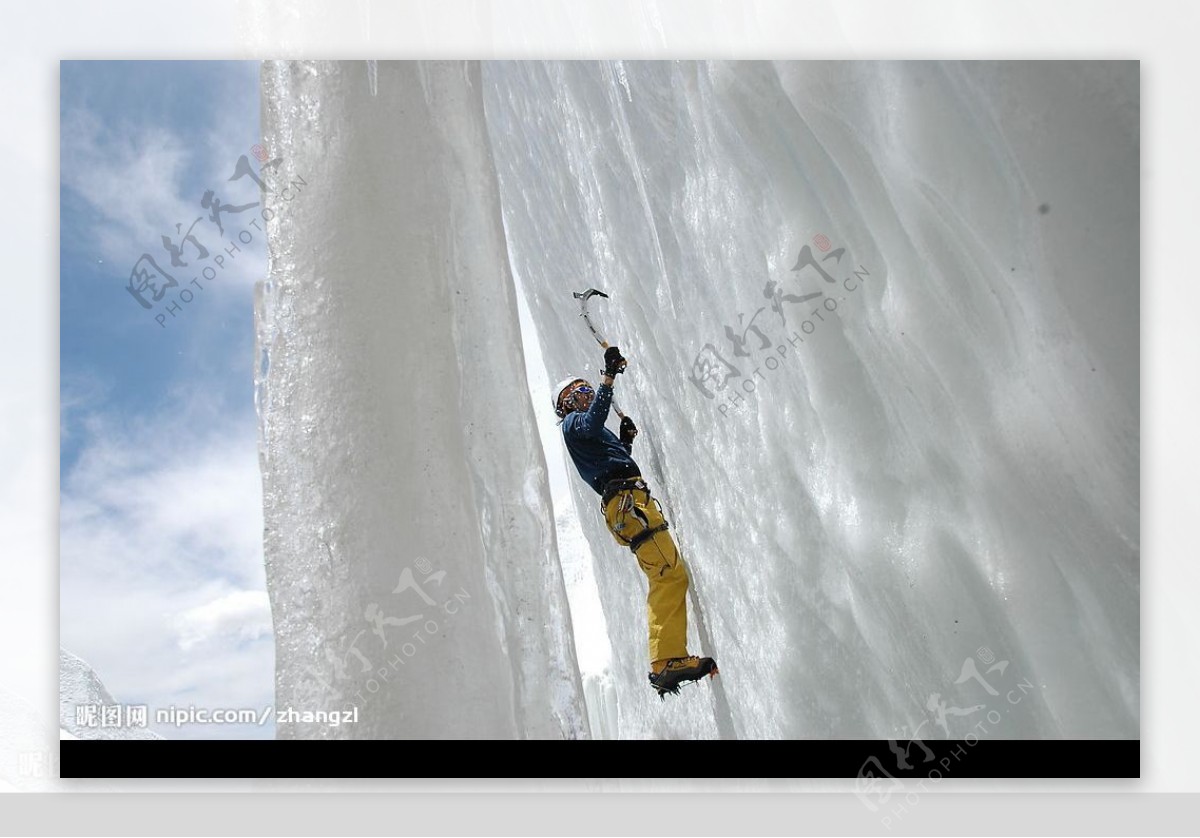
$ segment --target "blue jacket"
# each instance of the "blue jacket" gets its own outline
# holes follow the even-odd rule
[[[562,433],[569,454],[580,475],[598,494],[602,494],[604,483],[609,480],[640,475],[640,470],[631,456],[631,445],[623,444],[618,437],[605,427],[614,390],[602,383],[596,390],[596,396],[586,413],[577,411],[567,414],[562,423]]]

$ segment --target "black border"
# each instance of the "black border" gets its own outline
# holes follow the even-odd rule
[[[1140,778],[1140,740],[965,740],[925,741],[929,754],[914,745],[908,750],[908,771],[900,768],[895,747],[886,740],[635,741],[586,743],[566,749],[561,742],[490,742],[471,740],[353,740],[320,746],[311,740],[160,740],[108,741],[104,747],[87,740],[65,740],[60,743],[60,776],[64,778],[190,778],[525,779],[629,778],[649,764],[664,769],[656,779],[728,779],[855,778],[866,789],[903,780],[926,780],[936,784],[945,779],[988,778]],[[413,773],[365,775],[367,767],[399,769]]]

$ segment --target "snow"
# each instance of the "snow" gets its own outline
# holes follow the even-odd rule
[[[123,718],[120,724],[88,726],[79,724],[76,708],[82,706],[100,706],[121,704],[109,692],[97,674],[88,663],[65,649],[60,649],[59,670],[59,739],[161,739],[161,736],[145,728],[129,726]],[[152,722],[151,711],[147,710],[147,721]]]
[[[969,659],[990,685],[1031,687],[989,730],[989,737],[1137,737],[1139,729],[1138,312],[1138,73],[1137,64],[613,63],[364,64],[264,64],[264,128],[269,148],[307,182],[292,202],[272,195],[271,275],[261,290],[259,395],[269,585],[276,629],[278,703],[314,709],[359,703],[364,723],[337,731],[281,726],[279,736],[879,737],[965,735],[980,719],[929,714],[930,697],[962,709],[990,699],[963,668]],[[691,651],[716,655],[722,674],[663,704],[646,685],[644,576],[604,529],[595,494],[564,468],[544,383],[600,364],[571,292],[590,286],[611,295],[593,306],[598,326],[631,360],[616,395],[641,428],[634,451],[693,573]],[[386,653],[365,614],[371,603],[391,617],[422,601],[391,594],[406,567],[418,581],[445,570],[432,615],[460,588],[471,596],[407,658],[401,648],[414,627],[385,625]],[[702,381],[696,359],[718,354],[742,374]],[[806,248],[835,282],[797,263]],[[746,340],[738,356],[726,330]]]

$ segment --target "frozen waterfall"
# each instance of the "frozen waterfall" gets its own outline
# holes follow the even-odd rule
[[[262,71],[264,146],[281,160],[268,197],[271,271],[260,292],[258,384],[268,577],[276,628],[278,703],[317,708],[361,707],[359,725],[280,725],[279,736],[683,737],[960,738],[978,722],[971,709],[1010,698],[994,738],[1139,736],[1139,111],[1137,63],[1045,63],[269,62]],[[692,569],[692,651],[716,655],[722,674],[663,704],[645,684],[645,577],[604,528],[597,496],[563,466],[543,382],[597,371],[600,358],[570,292],[603,288],[596,321],[631,361],[616,397],[642,429],[633,450]],[[574,648],[600,631],[611,656],[603,672],[580,672]],[[597,597],[602,620],[566,606],[570,597]]]

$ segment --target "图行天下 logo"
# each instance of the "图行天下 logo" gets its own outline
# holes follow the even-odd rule
[[[708,399],[716,402],[722,416],[728,417],[732,408],[744,405],[746,396],[755,392],[759,382],[788,362],[788,354],[799,348],[830,317],[834,316],[849,294],[856,292],[870,273],[864,265],[853,265],[844,246],[835,247],[825,234],[816,234],[811,241],[823,255],[819,257],[807,243],[803,246],[791,271],[798,286],[809,274],[823,282],[814,291],[804,287],[794,288],[802,293],[796,294],[775,279],[767,279],[762,292],[778,322],[769,315],[762,324],[756,322],[769,306],[760,306],[746,322],[744,313],[737,313],[737,326],[724,325],[729,360],[712,342],[705,343],[694,360],[688,380]],[[764,327],[783,329],[769,336]],[[749,365],[754,365],[749,374],[744,371]],[[742,379],[731,385],[731,379]]]
[[[225,199],[214,189],[205,189],[197,205],[207,213],[197,215],[185,228],[183,222],[176,222],[173,232],[161,234],[161,251],[144,251],[133,264],[125,289],[141,308],[153,314],[153,320],[162,328],[182,314],[206,287],[224,273],[256,238],[256,234],[266,234],[261,222],[270,222],[276,211],[261,205],[265,193],[277,194],[283,203],[292,202],[308,184],[300,175],[291,175],[284,183],[280,178],[281,157],[271,158],[265,147],[255,144],[250,153],[262,164],[256,172],[247,155],[238,157],[227,183],[237,183],[243,193],[251,181],[257,186],[258,200],[239,203]]]

